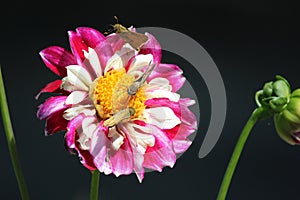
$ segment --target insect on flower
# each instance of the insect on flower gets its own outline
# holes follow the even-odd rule
[[[141,46],[147,42],[148,41],[148,37],[145,34],[134,32],[125,27],[119,23],[118,23],[118,19],[115,15],[114,17],[117,22],[115,25],[114,23],[112,30],[116,32],[124,41],[125,43],[129,43],[132,47],[138,51],[140,50]],[[105,32],[107,33],[111,32],[109,31],[110,32]]]
[[[144,177],[145,169],[155,170],[161,172],[164,167],[173,167],[177,159],[176,155],[185,152],[190,146],[192,142],[188,137],[197,129],[197,119],[189,107],[196,102],[189,98],[181,98],[177,92],[184,84],[186,80],[181,69],[176,64],[161,63],[161,48],[159,43],[151,33],[136,34],[133,27],[128,29],[117,23],[113,27],[114,32],[106,36],[97,30],[89,27],[81,27],[68,31],[71,51],[58,46],[52,46],[42,50],[40,54],[43,61],[49,69],[62,78],[46,85],[39,94],[46,92],[57,94],[47,99],[38,107],[37,117],[42,120],[46,120],[45,127],[45,135],[52,135],[60,131],[65,131],[65,146],[68,151],[74,150],[80,158],[80,162],[89,170],[98,170],[105,174],[128,175],[134,172],[141,183]],[[126,37],[133,41],[127,40]]]
[[[124,75],[119,81],[116,85],[115,89],[112,95],[112,110],[115,114],[108,119],[104,121],[104,126],[109,126],[109,127],[113,126],[126,119],[128,119],[135,114],[135,112],[134,108],[128,106],[131,97],[137,93],[138,91],[143,85],[153,70],[155,68],[156,64],[152,64],[151,66],[150,62],[145,72],[136,79],[133,83],[128,86],[125,84],[129,81],[126,81],[132,77],[132,76],[127,75],[129,76]]]

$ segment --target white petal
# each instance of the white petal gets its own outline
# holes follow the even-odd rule
[[[154,108],[144,109],[143,115],[145,118],[147,123],[153,124],[157,126],[162,129],[170,129],[181,123],[180,119],[176,116],[171,108],[167,107],[156,107]]]
[[[97,127],[96,120],[96,118],[94,117],[87,117],[82,121],[82,125],[83,133],[90,138]]]
[[[148,84],[148,90],[153,89],[151,90],[156,89],[161,89],[169,91],[172,91],[172,87],[169,83],[169,80],[165,78],[159,77],[157,78],[155,78],[151,80]]]
[[[114,127],[110,129],[109,132],[108,137],[112,138],[113,142],[112,140],[112,146],[115,151],[117,151],[124,142],[124,137],[116,131],[115,127]]]
[[[88,117],[84,119],[82,123],[82,130],[79,134],[79,137],[77,141],[79,142],[82,149],[85,150],[89,150],[91,146],[91,138],[93,133],[97,127],[96,117]]]
[[[144,55],[145,54],[140,54],[135,57],[130,65],[129,69],[128,70],[128,74],[130,74],[135,71],[140,71],[143,67],[148,66],[149,66],[150,62],[151,64],[153,60],[153,56],[152,54],[148,54]]]
[[[180,95],[179,94],[164,90],[160,90],[146,91],[148,90],[145,91],[146,97],[147,99],[156,98],[167,98],[171,101],[178,102],[180,98]]]
[[[66,120],[70,120],[72,119],[81,113],[83,113],[87,116],[94,116],[96,113],[96,111],[92,105],[77,105],[79,106],[72,107],[66,110],[65,111],[63,116]]]
[[[93,69],[96,73],[96,74],[98,78],[101,74],[102,76],[102,71],[101,66],[98,55],[97,54],[95,50],[89,47],[89,51],[87,59],[88,59]]]
[[[153,147],[155,142],[155,138],[154,136],[149,134],[150,130],[138,125],[130,123],[127,123],[126,128],[131,138],[135,144],[135,148],[137,148],[140,153],[144,154],[148,146]]]
[[[111,69],[116,69],[123,68],[127,63],[129,60],[131,58],[138,53],[137,52],[137,51],[131,47],[127,42],[122,48],[122,49],[116,52],[107,62],[107,64],[104,71],[104,74]]]
[[[89,94],[85,91],[73,91],[67,98],[65,102],[66,105],[73,104],[77,104],[84,100],[88,95]]]
[[[67,78],[68,82],[69,82],[73,85],[74,85],[79,88],[83,90],[88,91],[89,87],[89,86],[92,82],[91,78],[88,72],[82,67],[78,65],[71,65],[66,67],[67,69]]]

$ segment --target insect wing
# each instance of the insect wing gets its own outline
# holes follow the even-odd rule
[[[126,119],[130,118],[132,115],[131,109],[130,108],[126,108],[124,109],[119,111],[112,116],[108,119],[104,121],[103,125],[106,126],[111,127]]]
[[[139,50],[141,46],[147,42],[148,38],[145,34],[129,31],[124,31],[126,32],[121,32],[117,34],[123,39],[125,43],[129,43],[134,49]]]

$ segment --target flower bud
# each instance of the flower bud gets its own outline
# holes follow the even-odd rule
[[[296,144],[300,144],[300,89],[296,89],[291,95],[288,102],[284,108],[284,109],[274,115],[274,120],[276,129],[278,134],[282,139],[288,143],[293,145]]]
[[[266,82],[262,90],[258,91],[256,94],[256,101],[259,107],[263,107],[267,110],[272,112],[275,113],[281,112],[286,106],[289,101],[290,95],[290,85],[286,79],[278,75],[276,77],[276,81]]]

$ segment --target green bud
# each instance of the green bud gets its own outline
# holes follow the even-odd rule
[[[268,82],[264,84],[263,89],[257,92],[256,95],[256,102],[259,107],[262,107],[266,110],[271,110],[267,112],[270,113],[277,113],[281,112],[285,108],[289,101],[290,97],[290,85],[286,79],[281,76],[277,75],[275,81]]]
[[[290,98],[289,101],[281,112],[275,114],[274,117],[275,126],[278,134],[282,139],[288,143],[293,145],[296,144],[300,144],[300,89],[297,89],[292,93]]]

